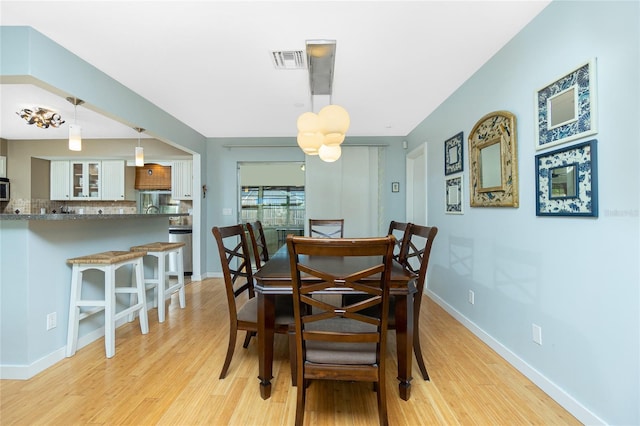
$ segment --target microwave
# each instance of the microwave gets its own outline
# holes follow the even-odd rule
[[[8,201],[10,196],[10,186],[9,179],[7,178],[0,178],[0,201]]]

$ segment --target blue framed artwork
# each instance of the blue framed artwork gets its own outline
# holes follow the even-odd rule
[[[552,83],[538,90],[535,95],[536,127],[536,149],[541,150],[573,140],[597,133],[596,119],[597,115],[596,88],[596,59],[594,58],[569,73],[559,78]]]
[[[463,132],[461,132],[444,142],[444,163],[445,175],[461,172],[463,171]]]
[[[598,217],[597,164],[597,141],[593,139],[576,145],[537,155],[535,159],[537,173],[536,178],[536,216],[579,216]]]

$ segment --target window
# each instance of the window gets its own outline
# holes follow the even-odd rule
[[[269,253],[273,254],[283,243],[283,238],[287,230],[296,230],[299,234],[304,230],[305,207],[305,190],[303,186],[243,186],[241,190],[241,219],[243,223],[259,220],[263,225]]]

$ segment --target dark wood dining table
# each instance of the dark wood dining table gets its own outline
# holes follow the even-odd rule
[[[254,275],[255,281],[255,289],[258,300],[258,331],[259,375],[261,398],[266,399],[270,398],[272,373],[274,337],[275,311],[275,299],[277,295],[292,294],[292,283],[289,256],[286,245],[280,248]],[[416,292],[415,283],[415,276],[393,261],[390,284],[390,295],[395,298],[396,334],[398,365],[399,394],[404,401],[410,398],[413,347],[413,296]],[[331,259],[323,258],[323,267],[331,267],[333,272],[348,271],[365,268],[370,259],[343,257],[336,257]],[[313,265],[313,258],[308,261]]]

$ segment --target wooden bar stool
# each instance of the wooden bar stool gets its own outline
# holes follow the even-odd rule
[[[72,273],[68,330],[66,353],[67,357],[73,356],[77,349],[79,322],[83,319],[104,310],[105,314],[105,346],[107,359],[115,356],[115,329],[117,320],[139,310],[141,332],[146,335],[149,331],[148,318],[146,309],[145,290],[143,272],[143,262],[144,252],[114,251],[106,252],[68,259],[67,263],[72,265]],[[104,275],[104,300],[98,300],[82,299],[83,272],[92,269],[102,271]],[[131,286],[116,286],[116,270],[126,265],[132,265],[134,271]],[[122,294],[137,295],[137,302],[116,313],[116,294]],[[81,312],[82,307],[92,307],[92,309]]]
[[[147,288],[154,288],[154,307],[158,307],[158,318],[160,323],[165,322],[165,300],[170,297],[172,293],[179,291],[179,302],[181,308],[185,308],[186,304],[185,297],[184,280],[183,249],[185,242],[155,242],[130,248],[132,252],[143,252],[148,256],[152,256],[157,258],[152,277],[145,277],[144,281]],[[169,262],[167,262],[167,255],[175,254],[177,262],[176,263],[177,270],[173,271],[169,270]],[[172,285],[169,278],[173,276],[177,276],[177,282]]]

